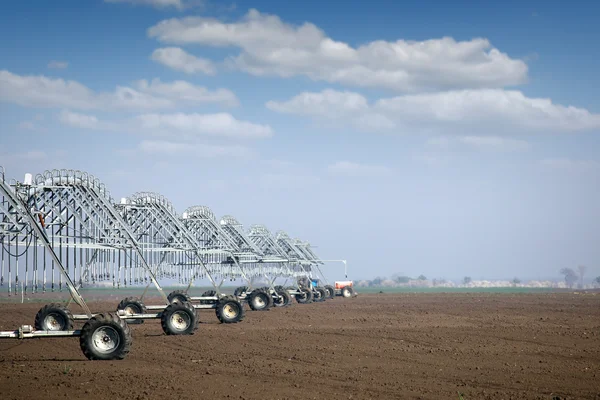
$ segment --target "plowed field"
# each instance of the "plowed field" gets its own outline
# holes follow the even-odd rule
[[[67,398],[100,399],[388,399],[459,399],[459,391],[465,399],[600,399],[600,293],[574,293],[520,294],[362,294],[352,299],[338,298],[324,302],[273,309],[266,312],[247,312],[245,320],[237,324],[220,324],[212,310],[200,310],[200,327],[193,336],[165,336],[158,321],[151,320],[139,325],[131,325],[134,341],[128,357],[121,361],[88,361],[81,352],[78,338],[0,340],[0,399],[44,399]],[[42,303],[16,304],[0,303],[0,330],[11,330],[22,324],[31,324]],[[113,311],[116,301],[90,303],[94,311]]]

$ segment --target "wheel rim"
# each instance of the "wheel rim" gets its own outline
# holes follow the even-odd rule
[[[46,316],[44,320],[44,326],[45,330],[50,331],[59,331],[64,329],[65,325],[65,320],[63,316],[57,313],[51,313]]]
[[[141,313],[141,312],[137,306],[133,305],[129,305],[125,307],[123,311],[124,311],[126,315],[131,315],[139,313]]]
[[[236,304],[228,303],[223,308],[223,314],[226,319],[229,320],[236,319],[239,314],[239,309]]]
[[[190,315],[182,311],[179,312],[176,312],[171,315],[170,320],[171,325],[175,330],[179,331],[183,331],[187,329],[190,325],[191,324],[191,320]]]
[[[275,298],[274,299],[274,304],[279,306],[280,305],[284,305],[286,301],[285,302],[285,298],[281,295],[279,295]]]
[[[110,353],[119,347],[121,341],[120,336],[116,329],[112,327],[108,326],[104,326],[95,330],[92,336],[92,340],[93,344],[97,351],[104,354]]]
[[[253,303],[256,308],[264,308],[266,304],[266,303],[262,296],[258,295],[254,297]]]

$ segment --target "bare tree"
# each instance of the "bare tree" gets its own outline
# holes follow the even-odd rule
[[[465,276],[463,279],[463,284],[465,285],[469,284],[472,280],[471,277]]]
[[[599,285],[600,285],[600,276],[599,276],[595,278],[594,282]]]
[[[587,269],[587,267],[583,265],[579,265],[578,267],[580,283],[580,288],[583,288],[583,281],[585,273]]]
[[[569,288],[572,288],[575,283],[577,282],[578,276],[577,274],[573,269],[569,268],[564,268],[560,270],[560,273],[565,276],[564,278],[566,283]]]

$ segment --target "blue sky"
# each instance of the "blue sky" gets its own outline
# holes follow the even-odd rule
[[[0,162],[11,179],[53,168],[83,169],[102,179],[117,199],[139,191],[157,191],[172,200],[179,212],[192,205],[208,205],[217,215],[232,214],[247,226],[258,222],[313,242],[322,258],[348,258],[352,279],[399,274],[444,278],[559,278],[558,269],[587,264],[590,276],[600,275],[600,206],[600,105],[597,94],[600,59],[598,52],[600,6],[590,2],[434,2],[430,3],[381,1],[336,3],[255,1],[231,3],[188,0],[11,1],[0,16]],[[326,271],[331,278],[342,277],[341,267],[332,263]]]

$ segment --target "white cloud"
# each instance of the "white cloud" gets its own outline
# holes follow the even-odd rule
[[[286,160],[276,159],[264,159],[266,160],[261,160],[261,163],[270,168],[272,168],[276,170],[284,169],[292,167],[296,165],[294,162]]]
[[[35,125],[30,121],[23,121],[18,124],[18,128],[22,130],[33,130],[35,129]]]
[[[359,129],[366,130],[385,130],[394,128],[396,125],[391,119],[373,110],[369,105],[365,97],[357,93],[346,91],[338,91],[326,89],[320,92],[304,92],[286,101],[281,102],[275,101],[270,101],[266,103],[266,107],[275,112],[315,117],[321,120],[335,120],[344,124],[348,123]]]
[[[545,159],[540,161],[540,165],[545,169],[553,171],[559,171],[571,173],[600,173],[600,162],[593,160],[574,160],[567,158],[552,158],[550,159]]]
[[[238,120],[230,114],[226,113],[206,114],[193,114],[176,113],[174,114],[146,114],[140,115],[134,118],[135,124],[141,130],[151,132],[165,136],[174,136],[192,138],[200,136],[208,136],[238,138],[266,138],[273,135],[272,128],[268,125],[255,124],[250,122]]]
[[[390,130],[395,129],[400,132],[430,132],[455,130],[463,135],[468,127],[478,132],[485,131],[497,136],[499,130],[504,135],[534,131],[547,132],[564,132],[585,131],[600,128],[600,114],[594,114],[585,109],[555,104],[549,99],[539,98],[529,98],[519,91],[509,91],[498,89],[476,89],[401,96],[383,99],[369,105],[364,97],[356,93],[327,90],[316,93],[302,93],[287,101],[282,102],[270,101],[265,106],[274,111],[335,120],[341,117],[344,123],[374,130]]]
[[[377,177],[390,175],[392,171],[390,168],[383,166],[362,164],[346,161],[340,161],[327,167],[328,173],[335,175],[358,177]]]
[[[142,114],[123,119],[107,121],[99,120],[95,115],[76,113],[69,110],[63,110],[58,117],[60,122],[67,126],[82,129],[90,129],[121,132],[127,132],[140,135],[170,138],[182,141],[193,141],[203,137],[207,137],[231,139],[261,139],[270,137],[274,134],[272,128],[268,125],[257,124],[237,119],[229,113],[201,114],[195,113],[162,113]]]
[[[429,152],[413,152],[412,159],[417,162],[424,164],[431,167],[439,166],[448,163],[448,158],[445,156],[440,154]]]
[[[345,117],[352,114],[361,113],[367,111],[369,107],[366,98],[360,94],[346,91],[338,91],[327,89],[317,93],[311,92],[304,92],[287,101],[283,102],[270,101],[266,103],[266,107],[271,110],[282,113],[313,116],[319,116],[329,118],[336,118]]]
[[[68,110],[63,110],[59,116],[60,122],[64,124],[72,127],[86,129],[97,129],[102,128],[97,117],[92,115],[88,115],[72,112]]]
[[[271,75],[286,77],[304,75],[312,79],[361,87],[373,87],[405,91],[411,91],[419,89],[501,87],[523,83],[527,78],[527,66],[523,61],[514,59],[492,47],[488,40],[480,38],[460,42],[448,37],[423,41],[413,41],[399,40],[391,42],[380,40],[370,42],[355,48],[346,43],[329,38],[323,31],[313,24],[308,22],[298,26],[284,22],[277,16],[260,13],[256,10],[251,10],[237,22],[226,23],[214,18],[197,17],[175,18],[162,21],[148,30],[149,36],[157,38],[161,42],[181,45],[196,44],[217,47],[235,47],[240,49],[240,53],[227,59],[230,66],[258,76]]]
[[[523,140],[494,136],[464,136],[454,137],[442,136],[428,139],[427,141],[427,145],[446,149],[459,145],[474,148],[480,150],[503,151],[524,151],[529,149],[529,143]]]
[[[0,159],[6,164],[42,161],[48,159],[49,155],[45,152],[40,150],[30,150],[23,152],[17,152],[11,151],[7,152],[0,148]]]
[[[509,151],[520,151],[527,150],[529,146],[528,142],[522,140],[498,137],[496,136],[464,136],[457,139],[462,143],[469,146],[480,149],[485,149]]]
[[[182,0],[105,0],[105,2],[110,3],[129,3],[135,5],[146,5],[155,7],[160,9],[165,8],[173,7],[179,10],[183,10],[185,6],[185,2]]]
[[[102,110],[133,111],[146,110],[169,109],[190,105],[209,103],[223,104],[229,106],[236,105],[238,101],[234,94],[226,89],[218,89],[214,91],[183,81],[176,81],[168,83],[155,79],[149,83],[143,80],[136,83],[137,89],[125,86],[117,86],[114,92],[95,92],[79,82],[47,77],[42,75],[36,76],[21,76],[5,70],[0,70],[0,100],[28,107],[63,108],[82,110]]]
[[[307,187],[317,185],[321,180],[319,177],[315,176],[300,174],[278,173],[267,173],[260,175],[257,182],[251,179],[245,183],[254,186],[258,183],[261,187],[267,190],[275,188],[281,189],[294,190],[300,189],[301,190]]]
[[[212,61],[204,58],[199,58],[192,55],[177,47],[158,48],[151,54],[151,59],[173,69],[187,73],[187,74],[202,73],[209,75],[213,75],[216,73],[216,69]]]
[[[194,85],[188,82],[179,80],[168,83],[161,82],[160,79],[154,79],[151,81],[141,80],[136,83],[136,88],[141,92],[169,99],[175,103],[180,102],[186,102],[192,104],[212,103],[230,107],[234,107],[239,105],[239,101],[236,95],[231,90],[220,88],[213,91],[207,89],[203,87]]]
[[[483,89],[481,90],[464,90],[425,94],[400,96],[393,98],[379,100],[374,106],[376,110],[391,115],[398,115],[405,121],[417,121],[421,122],[432,121],[457,124],[488,123],[492,122],[506,128],[510,126],[517,126],[522,128],[538,130],[567,131],[587,130],[600,127],[600,115],[591,113],[587,110],[570,106],[556,105],[548,98],[529,98],[519,91],[511,91],[496,89]]]
[[[48,68],[55,69],[65,69],[68,67],[68,63],[63,61],[59,61],[53,60],[48,64]]]
[[[82,109],[88,109],[97,107],[97,102],[95,93],[84,85],[74,81],[66,81],[62,79],[55,79],[42,76],[25,76],[17,75],[5,70],[0,70],[0,101],[5,101],[28,107],[64,107]]]
[[[224,157],[243,158],[249,158],[254,156],[254,151],[248,147],[240,146],[232,146],[212,145],[196,143],[185,143],[160,140],[144,140],[138,145],[138,150],[146,154],[174,157],[181,156],[186,156],[206,158]]]

